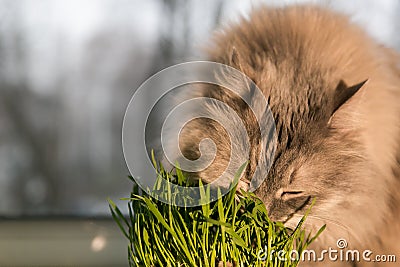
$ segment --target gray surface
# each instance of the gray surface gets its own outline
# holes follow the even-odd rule
[[[39,219],[35,220],[12,220],[0,221],[0,267],[11,266],[79,266],[128,266],[127,257],[127,241],[119,230],[118,226],[111,220],[87,220],[83,219],[71,220],[48,220]]]

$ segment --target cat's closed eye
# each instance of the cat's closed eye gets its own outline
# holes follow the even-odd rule
[[[308,193],[302,190],[294,190],[286,188],[284,189],[282,188],[278,190],[276,194],[276,198],[280,199],[285,205],[292,209],[296,211],[303,209],[309,202],[311,198],[311,196],[307,194]]]
[[[281,196],[282,200],[286,201],[289,200],[303,196],[304,196],[304,191],[294,190],[289,190],[285,191],[282,191]]]

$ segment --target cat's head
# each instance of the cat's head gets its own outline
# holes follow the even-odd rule
[[[266,70],[257,72],[249,61],[240,57],[234,47],[232,53],[225,58],[215,58],[232,66],[244,73],[257,85],[256,89],[228,74],[220,78],[233,81],[233,85],[245,87],[242,95],[238,96],[221,87],[209,86],[206,92],[207,96],[225,102],[238,113],[246,128],[251,147],[248,158],[250,162],[243,178],[250,179],[264,180],[255,192],[265,203],[272,219],[284,221],[297,213],[303,213],[311,203],[312,199],[317,198],[316,210],[319,205],[334,205],[339,202],[349,193],[357,187],[351,177],[365,166],[358,122],[352,120],[352,106],[358,103],[354,98],[358,91],[365,86],[366,80],[349,86],[339,77],[332,77],[327,70],[296,65],[289,62],[276,65],[270,62],[262,62]],[[211,166],[199,175],[205,180],[218,176],[232,158],[228,136],[217,122],[208,120],[199,122],[195,127],[197,136],[210,137],[214,142],[218,150],[216,158]],[[263,106],[257,102],[266,100],[274,120],[275,128],[273,134],[261,134],[260,131],[270,131],[270,129],[259,129],[265,121],[257,122],[256,117],[242,99],[250,99],[255,106]],[[199,141],[192,135],[186,143],[186,152],[193,151],[194,143]],[[221,109],[210,106],[214,117],[226,117],[220,113]],[[258,89],[265,96],[265,100],[258,97],[253,92]],[[243,144],[236,144],[245,158]],[[275,153],[271,156],[271,146],[274,146]],[[226,124],[240,124],[228,120]],[[302,69],[302,74],[295,70]],[[259,172],[255,171],[259,167]]]
[[[272,165],[262,185],[256,190],[256,194],[263,199],[273,220],[285,221],[295,214],[303,214],[310,206],[313,199],[317,198],[316,210],[325,211],[340,203],[357,188],[356,181],[351,178],[364,166],[363,149],[360,139],[359,133],[356,128],[347,127],[349,118],[346,113],[346,109],[352,104],[351,98],[363,86],[365,82],[348,87],[343,81],[339,81],[335,86],[319,83],[317,79],[315,84],[296,84],[289,88],[272,88],[268,91],[270,103],[269,104],[275,119],[277,144]],[[260,142],[261,147],[269,142]],[[265,164],[261,159],[260,164]]]

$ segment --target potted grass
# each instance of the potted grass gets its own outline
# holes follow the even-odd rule
[[[210,191],[206,190],[201,191],[201,196],[207,204],[195,207],[184,207],[165,203],[149,195],[138,187],[134,179],[130,177],[133,183],[133,188],[129,198],[122,198],[127,201],[128,215],[124,215],[110,198],[109,205],[113,217],[124,235],[128,240],[128,261],[130,266],[203,266],[207,267],[220,266],[276,266],[293,267],[298,265],[301,258],[290,255],[290,251],[296,250],[299,255],[315,240],[325,227],[323,227],[313,236],[306,232],[303,225],[308,213],[301,220],[295,229],[286,228],[282,223],[271,221],[268,217],[268,213],[263,202],[252,193],[243,191],[238,195],[235,187],[227,194],[220,197],[216,201],[209,203]],[[161,166],[155,166],[160,179],[165,179],[181,185],[187,185],[187,180],[182,172],[178,168],[174,173],[168,172]],[[159,188],[160,192],[172,194],[167,188]],[[274,254],[278,251],[288,252],[278,255]],[[237,182],[238,175],[234,178]]]

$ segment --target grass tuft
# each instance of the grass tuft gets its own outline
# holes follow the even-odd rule
[[[222,266],[259,266],[290,267],[297,266],[300,259],[291,260],[290,252],[295,249],[300,255],[308,246],[326,227],[322,227],[315,235],[306,234],[303,228],[308,212],[299,223],[295,229],[286,228],[282,223],[271,221],[268,217],[268,213],[263,202],[252,193],[242,191],[239,201],[235,200],[236,188],[214,202],[197,207],[183,207],[167,204],[149,196],[138,187],[134,180],[130,177],[133,183],[133,189],[129,198],[124,198],[128,203],[128,216],[124,216],[118,207],[109,198],[109,204],[112,216],[129,242],[128,247],[128,260],[130,266],[203,266],[207,267]],[[181,185],[187,185],[187,180],[179,169],[171,174],[159,166],[157,170],[160,179],[166,179]],[[207,190],[201,190],[200,195],[205,204],[210,196],[209,186]],[[158,188],[159,192],[173,195],[169,188]],[[286,251],[285,255],[278,258],[277,251]]]

